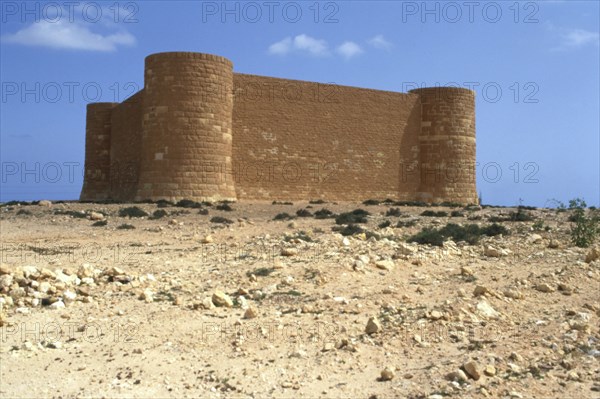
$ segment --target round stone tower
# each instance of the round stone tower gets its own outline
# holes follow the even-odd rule
[[[119,103],[91,103],[87,105],[86,126],[86,134],[84,182],[80,196],[80,201],[93,201],[104,200],[108,198],[110,189],[110,177],[111,161],[110,157],[111,145],[111,115],[112,109]]]
[[[150,55],[145,59],[145,84],[142,114],[142,139],[139,181],[136,196],[137,200],[171,200],[190,199],[198,201],[236,200],[234,183],[231,177],[233,90],[233,65],[228,59],[218,56],[200,53],[170,52]]]
[[[447,202],[468,203],[478,204],[475,177],[475,157],[476,153],[475,134],[475,92],[464,88],[444,87],[435,87],[411,90],[410,93],[419,94],[421,101],[421,129],[419,138],[420,154],[420,188],[418,194],[419,199],[431,203]]]

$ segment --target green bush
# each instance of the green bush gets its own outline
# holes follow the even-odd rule
[[[357,209],[351,212],[343,213],[335,218],[336,224],[342,224],[363,223],[367,223],[367,218],[365,217],[371,213],[361,209]]]
[[[366,231],[361,227],[357,225],[353,224],[349,224],[339,231],[343,236],[349,236],[362,233]]]
[[[122,217],[141,217],[150,216],[147,212],[140,208],[136,206],[132,206],[134,207],[129,207],[120,209],[119,212],[119,216]]]
[[[399,228],[412,227],[416,225],[417,224],[417,220],[413,219],[412,220],[402,221],[402,220],[397,223],[396,227]]]
[[[482,236],[493,236],[501,234],[507,235],[509,232],[505,227],[497,224],[481,227],[475,224],[471,224],[463,226],[452,223],[448,223],[447,225],[439,229],[425,228],[418,233],[408,238],[407,242],[415,242],[421,244],[429,244],[442,247],[444,240],[451,239],[456,242],[460,241],[464,241],[472,245],[477,243]]]
[[[179,201],[174,205],[178,207],[189,208],[200,208],[202,207],[202,203],[186,199],[184,199]]]
[[[312,217],[313,215],[309,210],[305,209],[300,209],[296,211],[296,215],[299,217]]]
[[[216,206],[217,211],[218,210],[230,212],[234,210],[228,203],[223,203]]]
[[[432,217],[444,217],[448,215],[447,212],[443,211],[439,211],[425,210],[420,214],[421,216]]]
[[[274,220],[290,220],[295,218],[287,213],[283,212],[276,215],[273,219]]]
[[[274,201],[273,200],[272,205],[293,205],[293,203],[291,202],[286,202],[288,201],[283,202],[279,201]]]
[[[402,213],[400,209],[398,208],[391,208],[387,210],[386,215],[386,216],[391,217],[389,216],[394,216],[398,217],[402,215]]]
[[[153,220],[162,218],[168,215],[168,214],[165,210],[161,209],[157,209],[159,210],[154,211],[150,219],[154,219]]]
[[[382,222],[377,226],[382,229],[383,228],[389,227],[391,225],[391,221],[387,220],[386,220]]]
[[[573,212],[568,219],[573,223],[570,233],[572,242],[578,247],[585,248],[590,246],[594,241],[600,232],[600,218],[597,212],[593,210],[586,214],[586,204],[584,200],[579,198],[569,201],[569,210]]]
[[[314,215],[316,219],[323,219],[335,217],[334,213],[331,211],[325,208],[323,208],[322,210],[316,211]]]
[[[217,216],[215,216],[210,219],[210,222],[214,223],[225,224],[231,224],[235,223],[231,220],[223,217]]]
[[[136,229],[134,228],[136,227],[130,224],[122,224],[118,226],[117,229],[124,230]]]

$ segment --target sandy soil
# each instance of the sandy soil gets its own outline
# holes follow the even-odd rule
[[[484,238],[475,245],[448,242],[442,247],[405,243],[405,238],[428,226],[439,227],[451,223],[489,225],[489,218],[516,211],[508,208],[462,209],[340,203],[308,204],[234,203],[232,212],[205,205],[208,215],[196,208],[135,204],[149,214],[162,209],[168,214],[158,219],[119,216],[119,210],[134,204],[88,204],[75,202],[34,205],[17,205],[0,207],[2,246],[0,277],[0,397],[120,398],[189,397],[278,398],[587,398],[600,397],[600,262],[591,251],[570,245],[568,213],[547,209],[530,210],[533,222],[501,222],[511,234]],[[370,212],[362,234],[344,236],[331,229],[337,226],[333,218],[296,217],[292,220],[273,220],[276,214],[306,209],[312,213],[325,207],[336,214],[361,208]],[[463,216],[420,217],[425,209],[463,212]],[[209,221],[216,215],[232,220],[231,225]],[[389,208],[400,208],[401,216],[385,216]],[[120,229],[127,223],[135,229]],[[391,226],[379,227],[387,219]]]

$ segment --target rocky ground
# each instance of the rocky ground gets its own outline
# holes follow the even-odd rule
[[[551,209],[465,208],[405,206],[401,204],[307,203],[166,204],[131,204],[51,203],[45,201],[35,204],[4,204],[1,208],[2,264],[0,272],[0,397],[86,397],[381,398],[600,398],[600,250],[575,248],[569,241],[569,213]],[[449,223],[489,226],[495,220],[509,231],[471,243],[447,241],[441,247],[405,242],[424,227],[440,228]],[[527,215],[530,220],[514,221],[516,213]],[[342,215],[359,208],[369,212]]]

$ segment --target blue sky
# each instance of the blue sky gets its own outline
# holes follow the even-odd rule
[[[0,78],[2,85],[0,104],[0,154],[2,166],[0,200],[77,199],[81,188],[85,138],[85,107],[88,102],[124,100],[143,85],[144,58],[151,53],[166,51],[196,51],[222,55],[232,60],[237,72],[396,91],[406,91],[419,86],[458,85],[474,88],[477,96],[477,184],[485,204],[508,205],[552,205],[551,198],[565,202],[574,197],[584,197],[590,205],[600,205],[599,1],[485,2],[437,1],[253,2],[172,1],[42,2],[1,1]]]

